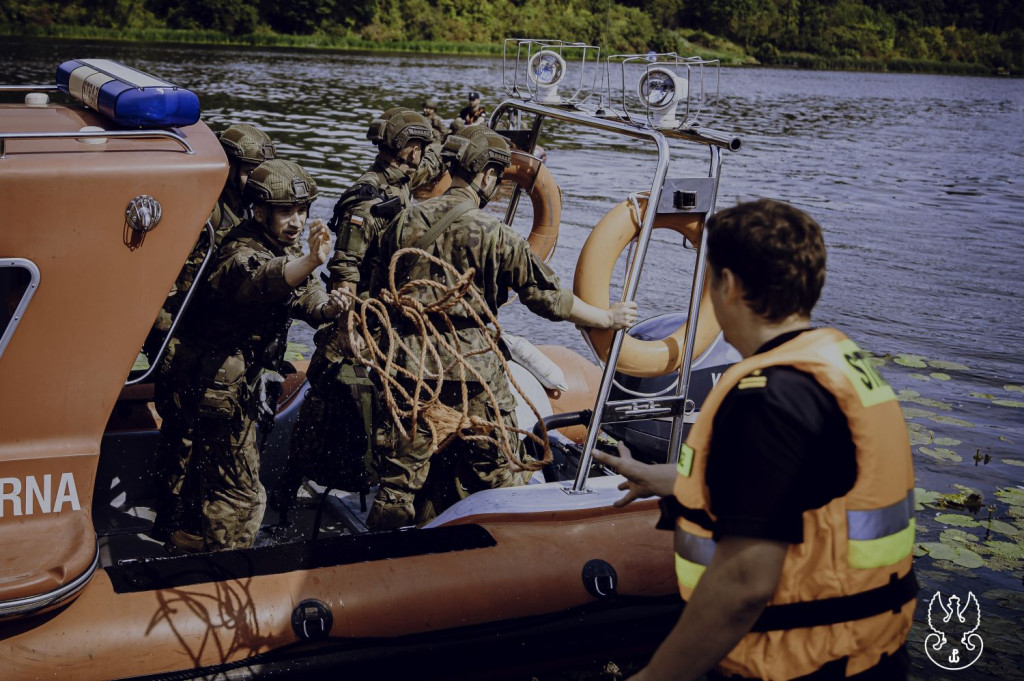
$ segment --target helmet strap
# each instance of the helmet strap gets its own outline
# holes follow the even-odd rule
[[[496,194],[498,187],[500,183],[496,180],[489,191],[485,190],[482,185],[478,184],[475,179],[469,185],[477,194],[480,199],[480,208],[484,208]]]

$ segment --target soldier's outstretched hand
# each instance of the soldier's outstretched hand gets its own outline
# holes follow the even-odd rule
[[[616,329],[629,328],[636,322],[637,316],[637,305],[635,301],[627,301],[614,303],[609,310],[610,322],[609,328]]]
[[[310,222],[308,242],[310,256],[316,261],[317,265],[322,265],[328,262],[332,251],[332,246],[329,229],[322,219],[316,218]]]

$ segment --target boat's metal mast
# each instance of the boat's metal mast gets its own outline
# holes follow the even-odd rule
[[[621,300],[630,301],[635,298],[655,219],[663,204],[663,194],[670,162],[670,152],[667,136],[707,144],[711,154],[709,180],[701,181],[711,195],[702,201],[699,210],[705,217],[713,213],[721,164],[720,147],[737,150],[741,144],[738,138],[707,129],[695,128],[684,130],[658,130],[646,125],[624,121],[621,115],[606,118],[571,107],[550,107],[530,101],[505,100],[495,110],[491,118],[492,127],[508,110],[535,114],[533,126],[526,141],[528,150],[533,150],[544,119],[551,118],[651,142],[656,146],[658,157],[654,178],[626,278]],[[567,491],[574,493],[584,492],[601,423],[608,418],[610,408],[618,411],[613,420],[636,420],[670,415],[674,417],[668,460],[677,461],[682,440],[686,407],[685,396],[688,391],[700,303],[706,266],[706,237],[702,229],[701,243],[698,248],[689,308],[688,324],[684,352],[676,388],[676,395],[651,399],[609,401],[625,330],[616,331],[609,349],[583,449],[583,455],[572,486]],[[520,193],[515,192],[506,215],[506,222],[512,224]]]

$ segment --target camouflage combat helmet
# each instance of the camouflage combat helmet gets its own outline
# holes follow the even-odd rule
[[[457,165],[472,175],[481,172],[490,164],[498,165],[502,171],[511,164],[510,147],[505,138],[492,130],[480,125],[468,126],[449,136],[444,145],[441,154],[444,161]]]
[[[301,167],[293,162],[282,159],[274,159],[261,164],[252,171],[245,186],[244,197],[254,203],[261,203],[279,206],[287,206],[312,203],[317,197],[317,186],[312,177]]]
[[[412,141],[421,141],[429,144],[433,139],[430,121],[421,114],[405,107],[394,107],[372,121],[368,129],[367,138],[376,145],[397,153]]]
[[[236,160],[255,164],[259,164],[276,158],[276,149],[272,140],[264,132],[249,124],[234,124],[222,132],[218,137],[221,144],[229,156]]]
[[[423,107],[433,109],[435,110],[438,109],[438,102],[435,98],[431,97],[426,99],[425,99],[423,103]]]

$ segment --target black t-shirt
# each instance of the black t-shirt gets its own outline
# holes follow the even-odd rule
[[[855,483],[857,471],[854,446],[847,422],[834,397],[810,375],[787,366],[765,368],[759,375],[764,380],[742,381],[727,394],[715,415],[706,474],[712,512],[717,519],[714,529],[714,539],[729,535],[770,539],[794,544],[803,542],[802,514],[847,493]],[[795,331],[778,336],[758,349],[759,354],[778,346],[803,332]]]

